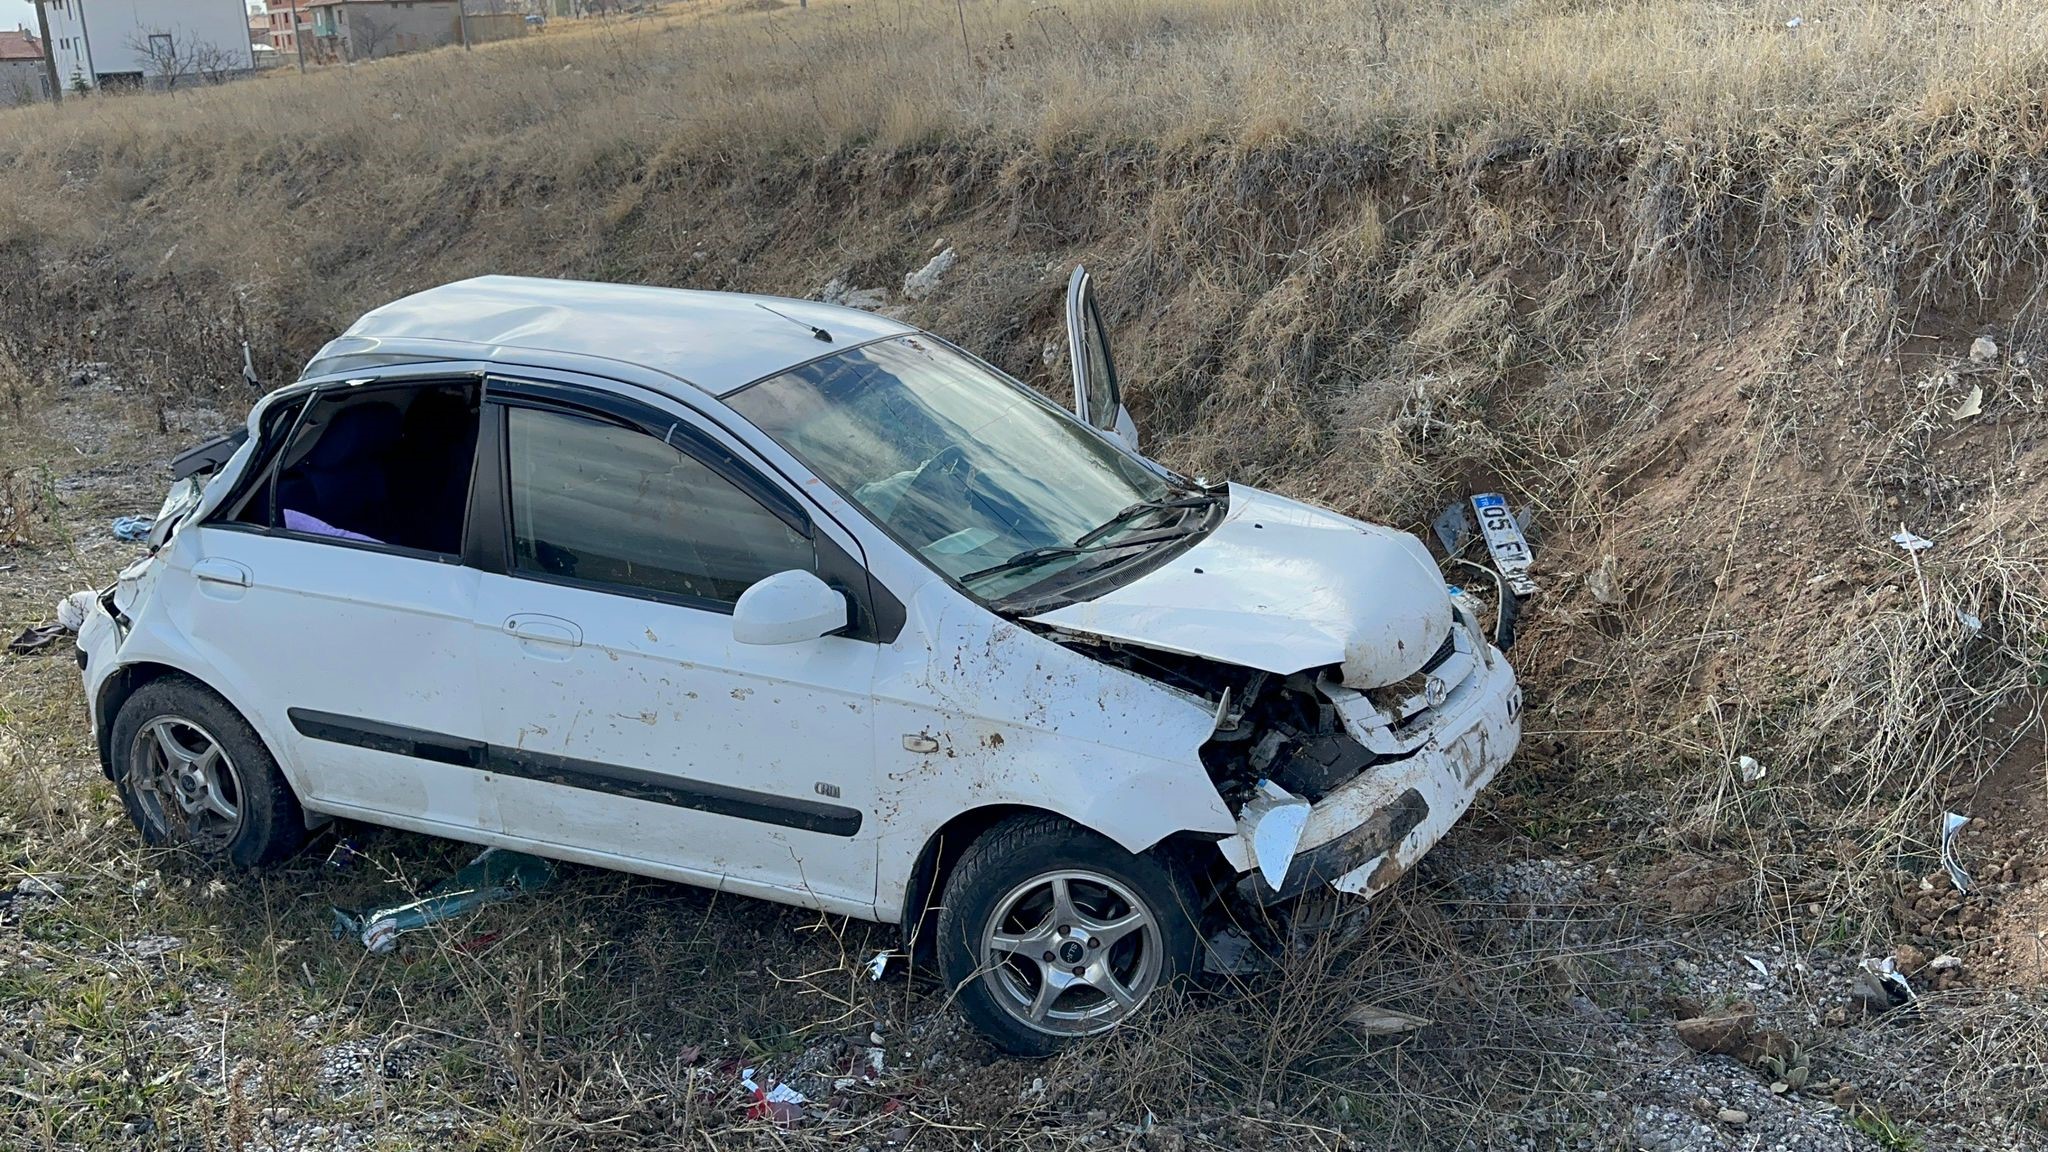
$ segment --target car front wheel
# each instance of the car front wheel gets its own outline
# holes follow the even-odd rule
[[[179,847],[242,867],[262,866],[288,857],[304,843],[305,831],[302,810],[268,750],[246,720],[219,695],[183,677],[168,677],[145,684],[125,701],[116,714],[111,734],[117,784],[127,813],[150,845]]]
[[[1051,816],[1023,816],[1000,823],[971,844],[948,879],[939,925],[943,973],[964,1015],[999,1046],[1019,1056],[1047,1056],[1079,1038],[1102,1032],[1126,1019],[1156,992],[1191,970],[1199,947],[1194,905],[1180,876],[1156,859],[1130,854],[1106,838]]]

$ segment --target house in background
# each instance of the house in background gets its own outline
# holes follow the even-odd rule
[[[303,3],[295,7],[287,0],[265,0],[264,8],[258,17],[267,27],[269,45],[281,55],[296,58],[299,51],[299,35],[303,33],[310,36],[312,15]]]
[[[304,0],[303,10],[312,12],[310,52],[324,62],[354,62],[463,43],[465,32],[461,0]],[[467,40],[473,44],[525,35],[528,29],[523,10],[492,13],[473,10],[467,18]]]
[[[132,87],[173,88],[187,83],[218,82],[254,69],[246,10],[241,0],[37,0],[45,20],[58,79],[68,87]]]
[[[26,28],[13,31],[0,30],[0,107],[51,99],[53,95],[42,42]]]
[[[322,61],[355,62],[461,43],[461,16],[459,0],[310,0],[305,9],[311,12],[312,46]]]

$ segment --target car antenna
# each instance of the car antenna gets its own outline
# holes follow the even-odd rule
[[[756,306],[772,314],[808,329],[816,339],[822,342],[833,342],[833,338],[829,331],[821,327],[803,322],[763,303],[756,301]]]

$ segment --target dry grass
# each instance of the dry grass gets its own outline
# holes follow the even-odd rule
[[[143,1113],[184,1141],[233,1146],[266,1101],[339,1120],[353,1106],[282,1085],[336,1038],[432,1051],[437,1072],[388,1086],[387,1116],[448,1112],[468,1143],[515,1148],[714,1141],[886,1143],[899,1125],[922,1144],[1129,1142],[1150,1110],[1196,1146],[1480,1145],[1503,1133],[1624,1143],[1627,1110],[1666,1069],[1646,1054],[1679,997],[1657,966],[1716,932],[1857,958],[1908,939],[1989,962],[1989,926],[1904,919],[1940,810],[1983,802],[2014,823],[2048,820],[2040,756],[2048,672],[2048,408],[2024,358],[2048,354],[2036,284],[2048,253],[2036,190],[2048,185],[2048,20],[2022,2],[1801,4],[1798,16],[1753,4],[1206,0],[869,0],[799,9],[675,4],[664,16],[229,87],[0,113],[0,462],[28,585],[6,594],[19,624],[112,564],[92,547],[108,515],[148,509],[155,483],[137,470],[247,403],[236,377],[242,338],[276,380],[361,310],[422,285],[489,270],[809,294],[830,279],[891,288],[943,238],[963,255],[936,299],[893,306],[1049,390],[1064,268],[1095,267],[1149,448],[1164,459],[1419,529],[1453,495],[1494,487],[1535,508],[1544,595],[1514,656],[1529,689],[1526,749],[1442,861],[1383,902],[1378,928],[1328,939],[1268,979],[1202,998],[1046,1068],[978,1067],[929,989],[855,981],[866,929],[595,875],[484,920],[508,940],[481,960],[441,939],[403,968],[365,963],[316,938],[326,903],[357,898],[380,877],[295,869],[256,894],[220,894],[177,864],[107,847],[112,800],[93,774],[64,670],[5,668],[3,843],[16,867],[93,875],[31,944],[54,968],[0,977],[0,1001],[65,1004],[59,1040],[85,1055],[10,1083],[40,1099],[5,1116],[34,1146],[99,1143]],[[1796,1025],[1822,1065],[1882,1091],[1866,1130],[1982,1122],[1990,1145],[2040,1138],[2040,993],[1978,986],[1934,996],[1908,1024]],[[244,1093],[210,1081],[193,1099],[121,1086],[163,1051],[123,1049],[124,1027],[167,1008],[127,985],[98,990],[99,944],[169,925],[198,939],[180,980],[232,986],[230,1049],[268,1079]],[[872,1017],[903,1038],[906,1065],[899,1108],[861,1090],[844,1125],[778,1133],[737,1110],[723,1064],[860,1043]],[[1488,887],[1521,858],[1593,860],[1611,881],[1546,902]],[[1388,1003],[1436,1022],[1396,1042],[1348,1034],[1343,1006]],[[432,876],[449,852],[397,836],[372,845],[391,874]],[[349,1023],[308,1037],[281,1023],[341,1004]],[[1902,522],[1940,542],[1915,561],[1885,539]],[[1703,903],[1668,898],[1680,867],[1714,879]],[[1931,1102],[1907,1073],[1929,1067],[1955,1096]],[[97,361],[126,392],[67,383]],[[2003,346],[1988,365],[1966,359],[1977,334]],[[122,895],[161,869],[166,896]],[[1961,911],[2000,915],[1996,892]],[[1982,413],[1953,415],[1979,385]]]

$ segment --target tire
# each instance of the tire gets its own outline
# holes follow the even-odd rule
[[[948,877],[938,920],[939,968],[965,1017],[1001,1049],[1021,1057],[1047,1057],[1084,1037],[1111,1029],[1137,1011],[1149,996],[1194,970],[1200,944],[1190,887],[1177,872],[1151,857],[1131,854],[1103,836],[1052,816],[1024,815],[999,822],[970,844]]]
[[[185,848],[204,858],[244,868],[266,867],[293,855],[307,838],[302,809],[268,749],[244,717],[215,692],[183,676],[169,676],[147,683],[129,696],[116,713],[109,739],[115,782],[128,815],[151,846]]]

